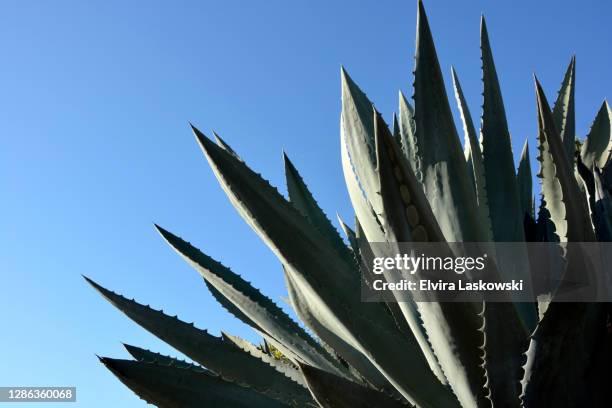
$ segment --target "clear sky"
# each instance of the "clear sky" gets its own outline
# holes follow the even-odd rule
[[[0,1],[0,358],[0,385],[76,385],[80,407],[145,406],[99,364],[93,353],[126,358],[121,341],[167,353],[177,354],[117,311],[81,280],[84,273],[107,287],[218,333],[220,329],[255,340],[253,333],[217,306],[198,276],[159,238],[152,225],[153,221],[192,242],[243,275],[281,304],[285,295],[279,263],[230,206],[189,131],[188,120],[207,132],[214,128],[254,167],[284,192],[282,148],[289,154],[330,217],[338,212],[349,221],[353,215],[343,181],[339,154],[340,67],[341,63],[389,120],[396,107],[399,88],[411,95],[415,27],[416,1],[43,1]],[[451,63],[456,67],[477,124],[480,108],[479,14],[486,15],[516,154],[528,136],[534,155],[536,124],[533,72],[537,73],[552,100],[572,54],[577,53],[577,131],[584,136],[605,96],[612,96],[612,2],[605,0],[579,1],[430,1],[425,2],[448,88]]]

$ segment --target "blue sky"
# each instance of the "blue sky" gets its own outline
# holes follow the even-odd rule
[[[281,304],[285,294],[279,264],[228,203],[187,127],[190,120],[204,131],[216,130],[256,169],[284,191],[281,148],[288,153],[328,214],[353,217],[341,172],[339,148],[340,68],[341,63],[389,120],[396,107],[399,88],[411,95],[416,1],[258,1],[129,1],[3,1],[0,5],[0,316],[0,385],[76,385],[80,406],[91,407],[145,406],[100,365],[93,354],[126,357],[120,341],[176,355],[173,351],[130,321],[87,286],[79,274],[86,274],[105,286],[218,333],[220,329],[255,340],[250,330],[228,315],[212,299],[198,275],[171,251],[153,229],[153,221],[190,241],[237,271]],[[486,15],[516,154],[527,136],[535,149],[536,118],[532,75],[535,71],[553,100],[571,55],[577,53],[577,132],[584,136],[604,97],[612,95],[610,39],[612,35],[612,4],[608,1],[429,1],[425,3],[448,87],[451,63],[456,67],[476,122],[480,111],[479,17]]]

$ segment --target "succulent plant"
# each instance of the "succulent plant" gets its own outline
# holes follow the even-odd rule
[[[219,337],[110,291],[86,278],[101,294],[128,317],[191,359],[193,364],[127,345],[133,360],[101,358],[103,364],[145,401],[163,407],[272,407],[276,406],[369,407],[612,407],[609,382],[612,377],[612,343],[609,329],[611,308],[608,303],[560,303],[544,299],[537,303],[475,303],[415,302],[403,297],[399,302],[361,302],[360,238],[372,242],[424,241],[429,242],[570,242],[609,241],[612,236],[612,131],[612,112],[605,101],[583,143],[577,144],[574,113],[575,61],[573,57],[552,110],[536,78],[539,177],[542,189],[540,205],[536,212],[527,142],[516,172],[506,116],[484,18],[480,24],[484,93],[479,138],[455,71],[451,73],[465,138],[463,148],[458,135],[423,5],[419,0],[413,106],[400,92],[399,113],[390,129],[362,91],[342,68],[341,156],[344,174],[357,220],[353,229],[340,219],[346,242],[323,212],[289,158],[284,156],[288,200],[252,169],[215,133],[216,143],[192,126],[195,136],[217,178],[233,205],[280,260],[291,304],[308,331],[244,279],[186,241],[156,225],[161,235],[203,278],[212,295],[227,310],[262,336],[261,346],[224,333]],[[500,268],[511,277],[529,278],[528,256]]]

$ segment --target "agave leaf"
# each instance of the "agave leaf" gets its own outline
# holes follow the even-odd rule
[[[262,238],[287,268],[302,288],[322,306],[316,311],[325,314],[324,324],[327,329],[336,333],[348,343],[364,354],[406,398],[413,398],[424,404],[443,406],[453,403],[453,397],[428,369],[428,364],[416,348],[415,353],[405,352],[414,346],[409,340],[399,335],[392,319],[379,304],[361,302],[359,296],[360,292],[359,281],[355,279],[354,264],[342,259],[312,225],[268,183],[250,169],[214,144],[200,132],[194,129],[201,146],[219,181],[234,205],[244,218]],[[412,366],[421,373],[418,379],[406,373],[406,366]]]
[[[320,338],[330,347],[359,374],[359,378],[363,378],[366,382],[379,389],[392,389],[391,385],[375,366],[370,362],[366,356],[350,344],[334,330],[329,330],[321,317],[321,311],[327,307],[318,304],[315,299],[308,300],[304,294],[304,290],[298,287],[292,277],[292,274],[287,271],[287,267],[284,267],[284,271],[285,281],[291,304],[299,318]]]
[[[407,404],[381,392],[347,380],[311,366],[305,365],[300,365],[300,368],[307,382],[312,395],[322,408],[406,408]]]
[[[582,146],[581,155],[583,161],[586,167],[590,169],[595,165],[600,168],[604,167],[610,156],[610,151],[612,148],[612,112],[608,103],[604,101],[597,114],[590,131]]]
[[[521,212],[524,218],[525,214],[533,215],[533,196],[532,175],[529,154],[528,142],[525,141],[519,164],[517,176],[517,180]]]
[[[126,349],[131,356],[138,361],[148,363],[155,363],[161,365],[172,366],[183,369],[189,369],[194,371],[207,372],[207,370],[200,366],[193,364],[171,357],[167,356],[138,347],[126,344],[123,344]]]
[[[546,207],[546,203],[542,195],[539,209],[537,221],[537,225],[536,242],[561,242],[556,232],[555,225],[551,219],[550,213]]]
[[[509,131],[500,88],[491,50],[484,16],[481,21],[481,45],[483,69],[484,97],[481,130],[483,156],[486,179],[486,185],[494,239],[498,242],[519,242],[524,240],[524,233],[522,225],[523,219],[519,204],[517,183]]]
[[[536,94],[537,98],[539,130],[538,135],[541,167],[539,176],[542,181],[542,192],[552,220],[555,225],[556,232],[562,242],[582,242],[595,240],[588,213],[583,200],[577,198],[581,195],[574,173],[564,158],[564,150],[554,124],[549,106],[540,84],[536,78]]]
[[[490,241],[493,239],[492,230],[486,186],[485,172],[483,158],[480,144],[477,138],[472,118],[457,75],[453,67],[451,68],[453,84],[458,106],[460,112],[464,130],[464,153],[468,166],[468,171],[474,187],[474,191],[476,196],[480,222],[485,222],[485,235],[483,241]]]
[[[484,348],[485,352],[484,359],[484,364],[487,371],[487,384],[490,391],[489,397],[494,407],[498,406],[509,407],[520,407],[521,380],[523,373],[524,355],[528,342],[528,334],[513,303],[507,302],[487,302],[484,306],[483,314],[485,323],[483,330],[485,337]]]
[[[297,170],[285,153],[284,156],[285,171],[288,194],[291,202],[330,242],[341,256],[351,257],[344,242],[331,222],[319,206]]]
[[[560,407],[601,406],[593,402],[594,395],[589,378],[592,365],[596,362],[595,358],[606,333],[606,312],[604,303],[569,303],[552,301],[533,335],[527,353],[522,399],[526,408],[549,406]]]
[[[390,243],[408,241],[444,241],[444,237],[434,216],[431,208],[412,169],[398,147],[393,141],[388,129],[379,113],[374,110],[375,135],[377,159],[377,166],[380,188],[379,194],[382,199],[384,214],[380,217],[386,236],[386,241]],[[418,311],[411,297],[404,292],[396,291],[394,295],[397,302],[391,306],[399,309],[426,358],[431,369],[442,383],[446,383],[446,379],[430,345]],[[386,254],[374,254],[381,257]],[[364,241],[361,245],[367,245]]]
[[[593,223],[598,241],[603,242],[612,242],[612,198],[609,192],[604,188],[600,173],[596,168],[593,172],[594,183],[593,218]],[[612,254],[605,250],[601,251],[602,265],[610,265],[612,262]],[[608,294],[612,294],[612,276],[608,275],[605,280],[604,283],[607,288]],[[612,349],[608,352],[612,354]],[[609,332],[609,336],[612,336]]]
[[[233,408],[244,408],[259,407],[263,408],[278,407],[286,407],[290,405],[274,399],[264,394],[223,379],[210,373],[166,365],[135,361],[114,359],[104,357],[99,360],[123,383],[140,397],[148,403],[163,408],[177,407],[194,408],[206,406],[211,406]]]
[[[582,180],[582,187],[588,199],[590,207],[593,208],[593,199],[595,195],[595,187],[594,172],[595,168],[589,169],[584,163],[580,155],[578,155],[576,162],[576,172],[580,177],[581,182]]]
[[[394,292],[401,309],[432,369],[443,382],[447,379],[462,404],[468,406],[472,404],[486,404],[485,375],[482,365],[481,347],[485,342],[480,330],[484,323],[482,317],[477,312],[481,306],[467,303],[424,302],[414,305],[409,297],[402,297],[403,292]],[[383,224],[389,242],[399,242],[413,240],[436,242],[445,242],[431,209],[415,177],[395,143],[386,125],[378,113],[374,111],[375,117],[376,139],[378,167],[384,211]],[[401,193],[402,189],[409,193]],[[418,230],[424,231],[417,235]],[[447,375],[442,374],[442,368]]]
[[[351,247],[355,256],[356,262],[361,271],[362,265],[360,251],[360,245],[368,245],[367,241],[363,240],[359,243],[356,233],[348,227],[340,217],[337,217],[351,244]],[[386,305],[394,320],[399,331],[411,336],[411,330],[405,319],[398,303],[394,302],[388,302]]]
[[[341,71],[342,93],[341,133],[341,146],[343,170],[350,197],[355,211],[369,240],[373,242],[379,241],[383,238],[380,223],[376,215],[380,213],[380,200],[375,193],[378,189],[374,154],[374,133],[371,115],[371,103],[366,96],[350,77],[343,67]]]
[[[420,166],[418,162],[418,156],[416,151],[417,147],[416,140],[416,124],[414,118],[414,109],[410,104],[403,93],[400,90],[399,95],[399,118],[400,140],[399,146],[401,146],[402,152],[412,167],[412,169],[420,180],[422,177],[420,174]]]
[[[392,127],[393,131],[393,136],[400,147],[401,145],[401,132],[399,126],[398,119],[396,113],[393,113]]]
[[[210,285],[215,287],[217,291],[252,321],[256,324],[258,329],[275,339],[292,352],[292,357],[303,360],[323,369],[329,370],[340,375],[346,375],[339,364],[332,359],[319,344],[271,300],[263,295],[255,288],[229,269],[205,254],[188,242],[156,225],[156,227],[162,236],[174,250],[186,260]]]
[[[593,217],[594,225],[598,240],[602,242],[612,242],[612,198],[608,192],[604,187],[598,170],[593,170],[594,188],[594,196]]]
[[[574,105],[575,83],[575,68],[576,58],[573,56],[567,69],[555,102],[552,113],[554,122],[557,129],[562,140],[568,163],[573,164],[574,160],[575,146],[575,109]]]
[[[254,357],[261,360],[297,383],[305,387],[306,387],[303,377],[295,365],[294,365],[287,360],[279,359],[264,352],[258,347],[244,339],[222,332],[222,339]]]
[[[560,282],[562,274],[565,269],[565,260],[563,259],[561,251],[553,246],[549,246],[545,251],[539,251],[533,248],[529,254],[530,259],[546,259],[547,264],[552,266],[548,269],[533,272],[538,274],[538,278],[544,281],[555,282]],[[550,213],[546,207],[546,203],[542,195],[540,202],[537,221],[534,227],[534,237],[529,241],[538,242],[559,242],[559,238],[556,233],[555,226],[550,217]],[[553,294],[553,290],[538,295],[538,321],[542,320]],[[534,263],[539,263],[535,260]],[[543,276],[541,274],[548,274]]]
[[[322,299],[317,292],[304,281],[300,274],[286,267],[286,280],[292,303],[298,315],[312,330],[328,344],[369,384],[378,389],[393,393],[393,389],[389,387],[389,383],[410,401],[422,401],[418,404],[428,408],[432,402],[436,406],[457,406],[449,390],[442,386],[429,370],[417,345],[412,340],[408,342],[395,331],[388,331],[374,321],[362,319],[356,309],[353,324],[356,329],[346,327],[329,307],[327,299]],[[409,379],[402,377],[401,364],[408,364],[412,367],[418,366],[422,377]],[[401,350],[410,355],[407,362],[401,363],[397,359]],[[359,332],[359,339],[353,336],[353,332]],[[391,354],[397,356],[395,361],[390,359]],[[385,353],[375,347],[385,348]],[[431,394],[427,397],[422,397],[425,393]],[[405,389],[416,390],[410,393]]]
[[[523,225],[524,223],[525,237],[525,242],[532,242],[536,241],[537,232],[537,223],[536,219],[529,213],[525,215]]]
[[[523,400],[526,407],[536,407],[546,405],[563,407],[576,406],[593,406],[590,399],[594,396],[589,387],[589,381],[585,381],[589,373],[593,358],[606,331],[606,305],[599,303],[576,303],[554,302],[554,296],[532,337],[528,351],[523,382]],[[577,183],[564,157],[562,145],[552,121],[552,115],[541,86],[536,78],[536,90],[538,109],[541,170],[544,197],[561,242],[578,242],[593,241],[594,237],[587,211],[581,200],[576,200],[578,189]],[[566,276],[571,273],[585,273],[584,265],[577,263],[580,259],[575,250],[570,251],[568,246]],[[562,367],[563,372],[559,374],[555,367]],[[549,200],[557,200],[555,205],[550,205]],[[569,354],[568,347],[573,351]]]
[[[590,214],[593,225],[595,227],[596,208],[595,197],[595,171],[599,174],[599,170],[594,166],[590,169],[585,165],[580,154],[576,155],[575,176],[577,180],[580,191],[583,194],[578,198],[583,200],[585,206],[589,209]],[[605,177],[600,177],[600,182],[602,182],[602,188],[605,188]]]
[[[223,148],[225,150],[237,159],[241,161],[243,161],[242,160],[236,152],[220,137],[217,133],[213,131],[213,134],[217,143],[219,147]]]
[[[205,279],[203,279],[206,286],[213,296],[218,303],[226,310],[235,317],[244,323],[256,330],[261,331],[261,327],[244,313],[226,297],[215,286],[211,284]]]
[[[226,343],[221,339],[180,320],[140,304],[108,290],[89,279],[85,278],[99,293],[131,319],[150,332],[198,363],[226,379],[269,393],[275,397],[287,401],[298,399],[305,402],[309,400],[304,388],[262,361]]]
[[[347,225],[337,213],[337,217],[340,225],[344,233],[350,244],[350,246],[354,254],[358,254],[359,252],[359,245],[357,239],[356,232]]]
[[[481,139],[488,203],[494,241],[499,242],[523,242],[525,237],[523,225],[524,217],[521,211],[510,136],[499,82],[494,63],[485,20],[482,16],[481,23],[481,43],[483,82],[483,108],[481,124]],[[503,261],[498,264],[502,276],[506,279],[522,279],[529,282],[529,265],[527,261],[526,249],[524,255],[509,261]],[[536,309],[527,303],[518,303],[516,307],[525,326],[530,333],[537,323]]]
[[[419,170],[415,174],[420,177],[425,192],[444,235],[449,242],[482,241],[484,236],[483,223],[479,221],[475,195],[471,186],[450,107],[432,36],[422,2],[419,1],[417,20],[417,41],[414,90],[416,137],[416,152],[419,158],[418,162]]]
[[[429,203],[407,161],[400,153],[400,151],[383,119],[377,111],[373,109],[377,163],[377,170],[380,186],[378,193],[382,200],[383,213],[379,216],[386,234],[386,241],[391,242],[420,241],[433,241],[444,242],[444,236],[439,226]]]
[[[510,303],[491,303],[485,305],[482,314],[483,327],[481,329],[485,336],[483,359],[487,377],[487,385],[490,391],[489,397],[495,406],[518,406],[520,402],[518,398],[522,368],[522,359],[519,357],[524,350],[526,334],[516,309]],[[475,191],[478,203],[479,218],[485,225],[486,235],[483,240],[488,241],[493,240],[494,235],[488,197],[488,183],[494,182],[486,176],[484,159],[469,110],[456,72],[452,68],[452,74],[455,94],[461,115],[465,134],[465,154],[468,164],[468,169],[473,175]],[[499,91],[485,27],[483,19],[483,62],[486,66],[484,76],[491,75],[489,69],[493,69],[494,78],[485,79],[485,89],[492,84]],[[493,104],[485,102],[485,106],[487,123],[490,129],[494,129],[495,124],[490,122],[497,119],[490,113],[491,107],[497,108],[497,103],[501,105],[503,123],[505,119],[500,93],[498,101],[493,97]],[[535,317],[529,317],[530,310],[522,312],[528,316],[525,320],[535,323]],[[512,163],[512,174],[514,177],[514,168]]]

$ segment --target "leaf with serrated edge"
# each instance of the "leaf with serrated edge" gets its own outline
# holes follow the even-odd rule
[[[486,187],[485,173],[483,159],[480,144],[477,137],[472,118],[455,69],[451,67],[452,80],[458,107],[461,116],[464,132],[464,153],[468,167],[468,172],[474,185],[474,190],[476,197],[480,220],[485,223],[484,231],[485,235],[482,240],[486,242],[493,240],[492,229]]]
[[[401,309],[432,369],[444,381],[449,383],[463,405],[468,405],[477,401],[484,403],[486,399],[484,390],[485,380],[485,371],[481,366],[481,347],[484,341],[480,328],[484,325],[482,318],[476,311],[482,306],[465,303],[453,303],[437,302],[434,293],[430,302],[413,303],[406,292],[396,291],[394,293]],[[445,242],[431,209],[410,167],[400,153],[386,125],[378,113],[374,112],[376,150],[384,212],[383,222],[389,243],[413,240],[429,242]],[[413,219],[407,216],[408,208],[412,209]],[[409,194],[400,194],[401,189],[409,190]],[[451,249],[447,248],[448,255],[452,255]],[[384,256],[375,252],[375,256]],[[418,226],[413,222],[418,220]]]
[[[604,167],[610,156],[610,152],[612,148],[612,112],[608,103],[604,101],[599,110],[588,134],[582,146],[581,156],[584,163],[590,170],[594,164],[599,168]]]
[[[483,157],[486,180],[486,187],[494,239],[498,242],[519,242],[524,240],[523,219],[520,210],[514,162],[509,131],[500,88],[491,50],[485,21],[483,16],[481,22],[481,41],[483,80],[484,87],[483,98],[484,98],[481,131]]]
[[[399,115],[400,145],[404,155],[410,164],[414,172],[418,175],[420,170],[420,167],[417,161],[419,156],[416,153],[416,125],[414,119],[414,109],[407,100],[404,94],[400,90],[399,95]]]
[[[343,67],[341,71],[342,93],[341,135],[341,155],[343,171],[347,187],[355,213],[360,220],[365,233],[369,241],[374,242],[383,240],[384,236],[380,222],[377,217],[380,207],[380,199],[376,196],[377,182],[375,168],[373,144],[373,131],[370,114],[372,104],[349,76]]]
[[[203,151],[220,183],[235,207],[294,276],[299,285],[307,289],[308,296],[313,296],[324,308],[320,309],[325,315],[326,328],[335,332],[348,343],[367,356],[370,360],[405,397],[414,399],[424,406],[456,406],[450,391],[440,383],[431,372],[426,361],[421,353],[407,353],[406,350],[415,346],[408,340],[399,335],[392,318],[384,311],[383,306],[375,303],[362,303],[360,299],[359,280],[355,281],[352,262],[343,261],[304,217],[273,188],[250,169],[214,144],[200,132],[194,129]],[[405,369],[409,365],[420,372],[419,378],[409,375]]]
[[[284,271],[285,281],[291,304],[297,315],[306,325],[311,330],[328,345],[343,359],[349,364],[369,383],[373,386],[380,389],[384,388],[388,389],[391,385],[372,363],[364,355],[335,332],[326,328],[325,322],[320,321],[321,315],[321,309],[325,307],[315,303],[309,303],[303,289],[298,287],[292,278],[292,274],[287,271],[287,267],[284,267]]]
[[[351,250],[352,248],[353,253],[358,254],[359,252],[359,248],[357,240],[356,232],[347,225],[337,213],[338,222],[340,223],[341,228],[343,231],[350,244]]]
[[[160,407],[173,407],[196,408],[205,406],[231,408],[262,408],[287,407],[288,405],[264,394],[208,373],[170,366],[136,361],[114,359],[102,357],[100,361],[123,383],[141,398],[150,404]]]
[[[540,84],[536,79],[536,92],[538,111],[539,132],[538,132],[540,171],[539,176],[542,183],[542,193],[552,220],[555,225],[556,232],[562,242],[582,242],[595,240],[589,217],[588,209],[584,207],[584,202],[577,198],[581,195],[573,170],[564,159],[564,152],[562,144],[554,125],[550,108]]]
[[[345,256],[350,257],[350,254],[344,242],[331,222],[319,206],[296,168],[285,153],[283,154],[287,187],[288,192],[291,203],[327,238],[341,256]]]
[[[140,304],[108,290],[89,279],[85,278],[101,295],[131,319],[150,332],[198,363],[226,379],[250,386],[255,389],[273,393],[275,398],[308,400],[308,396],[304,392],[304,388],[270,366],[246,353],[228,345],[221,339],[180,320]]]
[[[567,69],[556,99],[552,112],[553,120],[562,140],[568,163],[573,164],[574,160],[575,146],[575,109],[574,105],[575,83],[575,56],[573,56]]]
[[[295,322],[273,302],[262,294],[239,276],[186,241],[160,227],[156,226],[162,236],[172,248],[188,262],[208,283],[214,287],[246,316],[257,325],[259,329],[274,338],[292,352],[295,357],[323,369],[331,371],[339,375],[346,375],[339,364],[335,363],[320,345],[315,341]]]
[[[200,366],[183,361],[176,358],[167,356],[141,348],[127,344],[123,344],[123,345],[131,356],[137,361],[149,363],[155,363],[161,365],[173,366],[178,368],[189,369],[196,371],[206,372],[206,369]]]
[[[242,160],[236,152],[220,137],[217,133],[213,131],[213,134],[218,145],[218,146],[222,148],[232,155],[237,159],[242,161]]]
[[[250,326],[254,329],[260,331],[262,330],[257,323],[252,320],[245,314],[216,288],[215,286],[210,283],[205,279],[203,279],[204,283],[215,299],[222,307],[235,317],[244,323]]]
[[[526,408],[550,407],[586,407],[603,406],[591,403],[589,399],[593,396],[589,379],[589,370],[606,333],[606,303],[557,302],[553,301],[549,305],[542,319],[532,336],[528,351],[526,352],[527,360],[524,370],[522,401]]]
[[[417,18],[417,44],[415,60],[414,89],[416,136],[416,151],[418,167],[416,174],[419,178],[446,240],[450,242],[483,241],[485,235],[483,225],[479,220],[475,195],[466,168],[461,146],[450,107],[432,36],[422,2],[419,0]]]
[[[228,334],[222,331],[221,335],[223,340],[232,344],[256,358],[258,358],[301,385],[306,386],[304,380],[297,367],[287,361],[283,361],[263,352],[262,350],[250,342],[239,337]]]
[[[350,242],[358,267],[361,268],[361,264],[360,245],[367,245],[367,242],[363,241],[359,244],[356,233],[338,216],[338,219],[341,226]],[[394,320],[399,331],[410,335],[411,330],[407,322],[403,316],[403,313],[398,303],[394,302],[388,302],[386,305]]]
[[[585,381],[592,355],[605,332],[606,320],[605,305],[598,303],[575,303],[555,302],[553,297],[531,339],[524,371],[522,399],[526,407],[551,406],[592,406],[588,400],[591,394],[586,387],[589,381]],[[540,84],[536,78],[536,96],[538,108],[539,131],[538,136],[540,154],[542,187],[544,199],[561,242],[577,242],[594,241],[594,235],[588,213],[581,200],[577,200],[579,189],[573,172],[564,158],[564,150],[554,124],[549,106]],[[567,267],[566,274],[577,267],[572,263],[581,256],[575,257],[576,247],[567,247]],[[563,375],[559,374],[550,367],[563,367]],[[566,351],[568,343],[572,345],[572,354]],[[580,264],[578,273],[584,272]]]
[[[483,86],[483,108],[481,122],[481,141],[485,174],[485,186],[487,193],[493,238],[497,242],[523,242],[525,237],[523,224],[524,218],[521,212],[511,141],[500,87],[491,49],[484,15],[481,19],[481,43]],[[529,265],[527,261],[526,248],[523,253],[511,260],[503,259],[498,265],[502,278],[509,280],[513,279],[529,281],[530,277]],[[527,303],[517,303],[516,307],[528,332],[532,331],[537,323],[537,315],[534,307]]]

